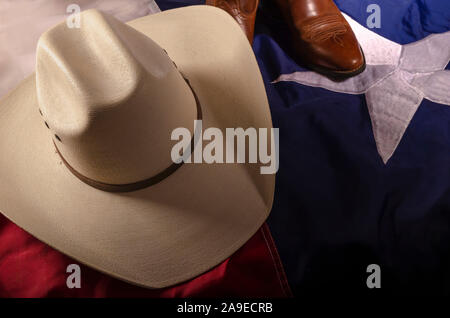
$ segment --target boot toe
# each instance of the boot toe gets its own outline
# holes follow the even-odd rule
[[[322,73],[325,75],[335,76],[353,76],[358,74],[365,69],[365,59],[362,51],[356,39],[352,35],[338,39],[330,39],[326,41],[318,43],[306,43],[297,42],[302,45],[297,45],[296,50],[301,59],[306,66]]]

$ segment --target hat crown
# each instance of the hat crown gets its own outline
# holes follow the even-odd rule
[[[111,16],[95,10],[81,12],[81,28],[69,28],[64,22],[43,34],[38,43],[37,54],[36,80],[38,103],[47,125],[56,139],[57,148],[72,168],[84,176],[100,182],[114,184],[133,183],[153,176],[172,164],[170,153],[170,135],[172,130],[178,127],[191,127],[196,115],[195,99],[188,85],[163,49],[149,38]]]

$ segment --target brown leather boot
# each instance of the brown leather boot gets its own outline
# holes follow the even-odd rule
[[[254,32],[254,28],[257,8],[258,8],[259,0],[206,0],[206,4],[218,7],[224,10],[230,14],[238,23],[246,35],[251,45],[253,41]]]
[[[297,56],[304,65],[316,71],[334,79],[340,80],[360,74],[365,68],[365,61],[363,53],[351,28],[337,7],[332,0],[276,0],[284,16],[291,28],[294,37],[293,42]]]

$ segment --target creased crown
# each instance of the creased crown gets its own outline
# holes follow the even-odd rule
[[[59,151],[73,168],[86,177],[105,183],[120,184],[136,182],[155,175],[172,163],[170,155],[170,135],[172,130],[178,127],[191,127],[197,115],[194,95],[179,72],[164,50],[152,40],[134,29],[110,16],[95,10],[81,12],[81,28],[70,28],[63,22],[41,36],[37,49],[36,83],[39,107],[46,123],[55,139]]]

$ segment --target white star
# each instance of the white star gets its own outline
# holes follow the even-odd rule
[[[445,69],[450,60],[450,31],[445,33],[431,35],[420,41],[403,46],[389,40],[365,28],[348,16],[343,14],[350,24],[365,54],[367,65],[366,70],[359,75],[342,82],[334,82],[325,77],[313,72],[297,72],[290,74],[282,74],[273,82],[292,81],[305,85],[324,88],[332,91],[351,94],[365,94],[368,109],[371,119],[373,132],[379,154],[385,164],[390,159],[404,134],[414,114],[424,98],[440,104],[450,105],[450,72]]]

